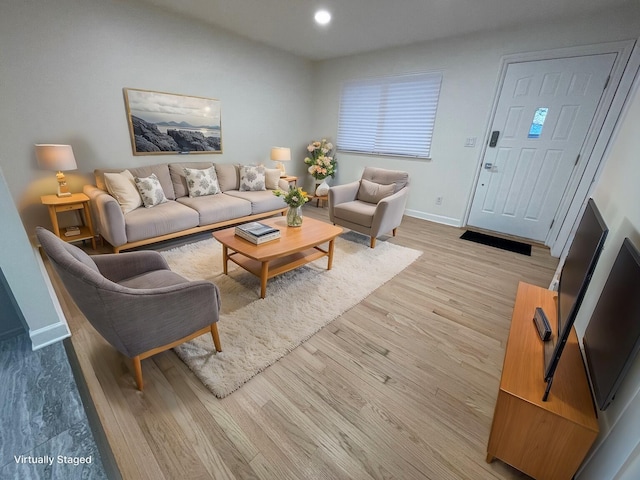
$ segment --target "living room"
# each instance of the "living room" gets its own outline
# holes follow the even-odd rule
[[[302,161],[307,143],[319,136],[336,136],[339,84],[355,75],[397,74],[424,70],[445,72],[430,162],[339,154],[339,172],[334,183],[345,183],[357,179],[365,165],[408,171],[412,179],[412,192],[406,212],[412,218],[458,227],[463,225],[479,162],[479,147],[464,147],[465,137],[484,138],[496,87],[501,56],[640,38],[640,15],[635,1],[594,13],[578,13],[572,17],[398,47],[315,62],[140,2],[61,1],[54,2],[14,2],[4,6],[0,26],[0,63],[4,66],[0,100],[5,146],[0,163],[9,191],[0,193],[3,208],[16,208],[8,214],[10,234],[4,238],[0,256],[4,273],[11,269],[5,263],[32,251],[18,246],[12,229],[24,229],[31,238],[36,225],[49,226],[49,219],[39,196],[55,191],[54,175],[37,167],[33,146],[36,142],[72,144],[79,170],[66,173],[72,192],[80,192],[86,183],[93,183],[92,173],[95,168],[123,168],[158,163],[160,157],[136,157],[132,155],[122,88],[137,88],[221,99],[224,153],[213,158],[216,162],[267,163],[272,145],[291,145],[294,161],[287,163],[287,171],[310,183]],[[637,141],[632,129],[640,117],[638,89],[635,85],[607,152],[606,161],[593,191],[615,239],[638,238],[640,223],[635,185]],[[638,459],[637,438],[626,439],[625,430],[640,409],[637,387],[640,367],[636,361],[622,407],[607,416],[606,422],[611,429],[581,478],[611,478]],[[30,329],[39,330],[59,323],[57,308],[47,297],[48,291],[37,266],[26,267],[20,278],[8,280],[20,290],[36,290],[40,305],[23,306]],[[606,249],[591,288],[601,290],[616,253],[614,248]],[[592,309],[598,297],[596,292],[585,300],[585,311]],[[585,312],[576,324],[583,331],[589,316]],[[21,292],[14,292],[16,297],[29,298]],[[434,204],[437,197],[443,197],[441,205]]]

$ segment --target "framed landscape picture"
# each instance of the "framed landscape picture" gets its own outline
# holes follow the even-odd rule
[[[127,88],[123,88],[128,122],[134,155],[145,155],[185,153],[222,153],[220,100],[214,99]]]

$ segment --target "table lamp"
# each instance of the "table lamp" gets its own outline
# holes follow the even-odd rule
[[[71,195],[64,176],[63,171],[76,170],[77,166],[71,145],[41,144],[36,144],[36,155],[39,167],[48,170],[57,171],[56,175],[58,184],[58,188],[57,197],[66,197]]]
[[[291,160],[291,155],[290,148],[286,147],[272,147],[271,152],[271,157],[270,157],[272,161],[276,162],[278,168],[281,172],[281,177],[286,176],[285,167],[282,162],[289,161]]]

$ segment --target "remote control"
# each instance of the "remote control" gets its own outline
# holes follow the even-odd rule
[[[542,341],[548,341],[551,336],[551,328],[543,308],[537,307],[534,314],[533,321],[535,325],[539,335]]]

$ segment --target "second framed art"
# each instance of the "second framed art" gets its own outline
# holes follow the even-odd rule
[[[127,88],[123,88],[128,122],[134,155],[174,154],[179,153],[222,153],[220,100],[214,99]]]

